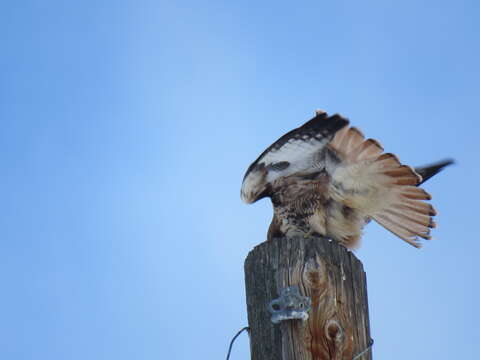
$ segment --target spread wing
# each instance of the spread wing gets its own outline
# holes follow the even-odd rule
[[[329,142],[332,140],[335,133],[344,127],[349,123],[347,119],[337,114],[329,116],[324,112],[317,112],[316,116],[301,126],[285,134],[270,146],[251,164],[247,170],[242,184],[241,197],[245,202],[250,203],[268,195],[269,187],[272,182],[281,177],[285,177],[297,172],[314,172],[320,165],[322,159],[319,155]]]

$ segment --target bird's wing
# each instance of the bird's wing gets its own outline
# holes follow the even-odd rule
[[[318,160],[317,155],[332,139],[336,132],[344,127],[349,123],[347,119],[337,114],[329,116],[324,112],[318,112],[316,116],[301,126],[287,133],[281,137],[271,145],[250,165],[245,174],[242,186],[242,194],[255,191],[254,187],[258,187],[260,183],[252,180],[258,176],[254,173],[261,171],[266,172],[265,177],[265,182],[270,183],[283,176],[287,176],[300,171],[315,171],[315,166],[314,162]]]
[[[454,160],[450,159],[446,159],[446,160],[439,161],[425,166],[415,168],[415,172],[417,172],[421,177],[422,175],[422,181],[420,184],[424,183],[424,182],[432,177],[441,171],[447,166],[454,164]]]
[[[388,153],[383,153],[383,148],[378,142],[372,139],[365,140],[364,136],[358,129],[351,127],[345,127],[336,134],[329,146],[336,154],[341,161],[335,167],[331,173],[332,178],[331,183],[332,196],[346,205],[360,212],[366,217],[371,217],[388,230],[415,247],[421,247],[418,238],[430,239],[429,230],[435,225],[431,217],[436,214],[434,208],[423,200],[431,199],[430,195],[417,186],[423,179],[409,166],[402,165],[395,155]]]

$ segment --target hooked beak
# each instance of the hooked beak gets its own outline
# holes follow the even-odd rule
[[[266,197],[270,196],[271,192],[270,190],[270,186],[264,186],[262,190],[258,193],[247,192],[241,191],[241,198],[245,203],[250,204],[251,204],[257,201]]]

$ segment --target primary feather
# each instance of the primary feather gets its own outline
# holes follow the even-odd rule
[[[418,172],[409,166],[403,165],[395,155],[384,152],[378,141],[365,138],[358,128],[348,126],[349,120],[337,114],[329,116],[324,112],[318,112],[315,117],[300,127],[287,133],[265,150],[249,167],[242,182],[241,197],[245,202],[252,203],[264,197],[270,197],[274,207],[274,216],[269,229],[268,238],[290,233],[310,234],[315,233],[332,238],[348,247],[355,247],[358,243],[364,225],[372,219],[416,248],[420,246],[419,238],[430,239],[429,230],[436,225],[431,218],[436,213],[431,205],[425,202],[431,196],[417,186],[422,182],[422,171],[430,177],[448,164],[444,162],[423,168]]]

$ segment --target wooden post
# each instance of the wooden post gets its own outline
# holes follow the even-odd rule
[[[361,356],[357,356],[371,345],[365,273],[361,262],[349,251],[335,242],[321,237],[301,237],[289,238],[283,237],[262,243],[254,248],[249,254],[245,262],[246,291],[251,353],[251,360],[353,360],[372,360],[372,350],[367,351]],[[285,320],[276,325],[271,322],[271,314],[268,309],[270,301],[278,298],[282,290],[290,286],[298,286],[301,295],[309,297],[311,301],[308,320]]]

